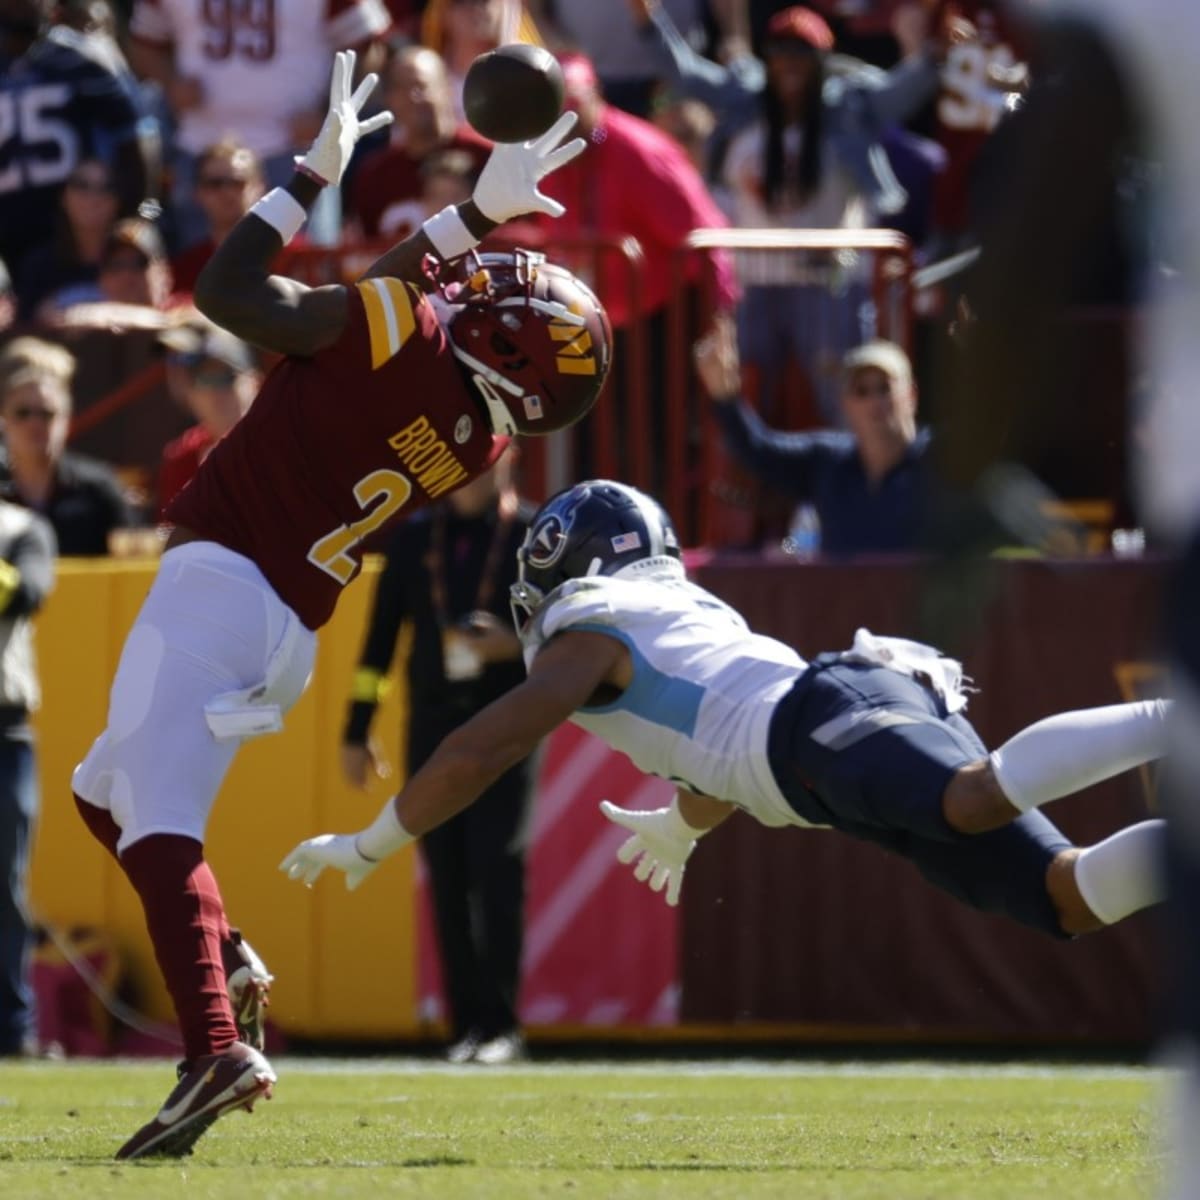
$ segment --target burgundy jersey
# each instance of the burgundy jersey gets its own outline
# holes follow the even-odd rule
[[[506,441],[494,439],[481,404],[473,398],[430,303],[416,286],[394,278],[374,278],[348,288],[349,318],[339,341],[310,358],[286,357],[269,374],[248,413],[214,448],[191,481],[167,508],[165,518],[250,558],[309,628],[316,629],[330,618],[341,590],[361,569],[362,543],[368,536],[486,470]]]
[[[934,195],[934,223],[940,230],[959,233],[967,227],[969,189],[971,172],[981,148],[1003,114],[1006,90],[998,78],[1027,61],[1027,49],[1021,26],[1007,14],[1002,0],[951,0],[945,8],[971,22],[977,34],[972,39],[949,45],[941,73],[942,87],[936,102],[937,129],[934,136],[947,151],[946,167],[936,179]]]

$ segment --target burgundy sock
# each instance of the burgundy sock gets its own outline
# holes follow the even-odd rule
[[[92,834],[119,863],[117,844],[121,831],[108,811],[84,801],[77,795],[73,795],[78,812]]]
[[[173,1000],[189,1061],[201,1055],[220,1053],[237,1041],[237,1032],[228,998],[220,942],[229,929],[217,882],[203,855],[202,845],[193,839],[174,835],[150,835],[124,850],[120,860],[143,905],[148,930],[162,975]]]

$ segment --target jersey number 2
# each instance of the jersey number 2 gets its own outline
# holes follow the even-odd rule
[[[412,492],[412,484],[406,476],[393,470],[381,469],[367,474],[354,485],[354,496],[365,515],[350,525],[342,525],[317,540],[308,551],[308,560],[344,586],[352,579],[358,565],[350,552],[405,505]]]

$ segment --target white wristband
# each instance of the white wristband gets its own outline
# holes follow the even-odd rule
[[[267,223],[279,233],[285,245],[294,237],[306,220],[307,213],[303,205],[285,189],[277,187],[256,201],[249,211]]]
[[[387,857],[415,839],[400,823],[393,798],[389,798],[374,822],[355,836],[355,849],[366,860],[376,862]]]
[[[433,245],[441,259],[449,260],[459,257],[478,245],[479,241],[469,230],[455,206],[450,205],[426,220],[422,226],[422,230]]]

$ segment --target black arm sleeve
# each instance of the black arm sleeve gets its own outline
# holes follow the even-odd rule
[[[788,495],[801,497],[810,495],[812,485],[812,470],[816,456],[821,452],[818,436],[806,433],[785,433],[770,429],[743,399],[711,405],[727,449],[740,464],[762,481]]]
[[[380,679],[386,675],[392,664],[401,626],[409,611],[406,578],[418,566],[415,554],[415,545],[410,523],[404,523],[396,530],[386,550],[384,567],[378,579],[363,645],[356,670],[356,688],[349,705],[343,739],[346,743],[363,744],[366,740],[378,700],[359,691],[357,683],[373,675]]]

